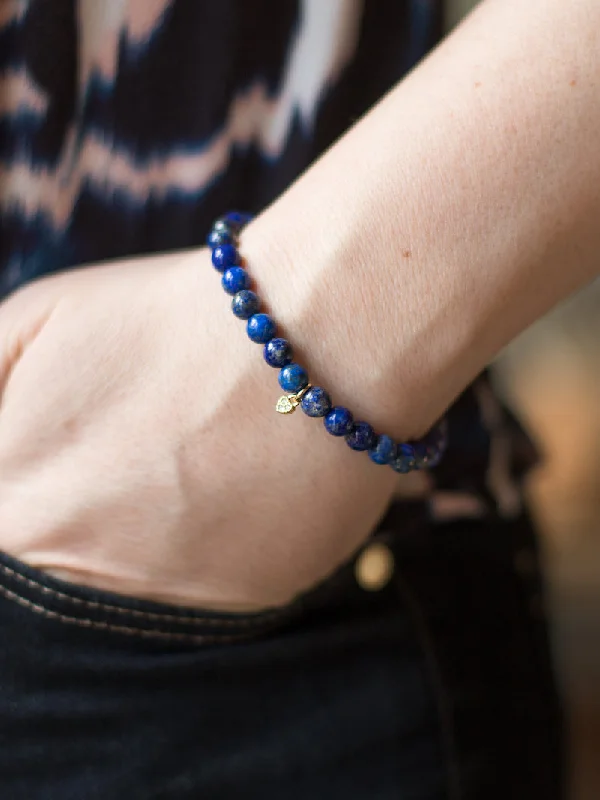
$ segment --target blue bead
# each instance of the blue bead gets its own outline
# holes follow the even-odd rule
[[[437,424],[427,435],[424,440],[430,445],[443,453],[447,447],[448,439],[447,424],[443,421]]]
[[[395,443],[388,435],[380,435],[377,439],[375,447],[369,450],[368,454],[372,461],[379,465],[388,465],[396,456],[397,452]]]
[[[223,274],[221,282],[224,290],[230,295],[234,295],[244,289],[248,289],[250,285],[250,277],[247,271],[238,266],[228,267]]]
[[[215,248],[212,253],[212,263],[216,269],[222,272],[229,267],[240,264],[240,260],[238,252],[236,248],[233,244],[222,244]]]
[[[428,448],[427,467],[432,468],[436,467],[441,462],[443,455],[443,449],[438,447],[430,446]]]
[[[207,238],[207,244],[212,249],[226,244],[230,244],[234,243],[235,238],[231,231],[224,229],[212,229]]]
[[[248,337],[254,342],[264,344],[274,337],[276,328],[276,324],[270,316],[264,313],[257,313],[248,319],[247,328]]]
[[[332,436],[346,436],[350,431],[353,424],[353,417],[350,411],[344,407],[336,406],[325,416],[324,423],[326,429]]]
[[[361,451],[372,449],[376,441],[376,436],[372,427],[368,423],[360,421],[353,424],[349,432],[346,436],[346,442],[351,449]]]
[[[288,341],[282,338],[274,338],[265,344],[264,353],[263,353],[265,361],[272,367],[280,368],[290,363],[292,359],[292,348]]]
[[[214,232],[221,233],[226,233],[230,234],[234,238],[236,238],[236,232],[233,226],[229,225],[224,218],[219,218],[213,223],[212,230]]]
[[[425,442],[419,441],[411,444],[413,449],[416,467],[417,469],[422,469],[428,466],[430,453],[428,446]]]
[[[320,387],[314,386],[309,389],[303,396],[301,402],[301,409],[310,417],[324,417],[331,409],[331,401],[330,397],[326,391]]]
[[[225,214],[222,219],[230,228],[233,232],[237,233],[252,220],[252,215],[244,212],[233,211]]]
[[[405,474],[416,469],[416,464],[413,446],[407,443],[402,443],[397,445],[397,453],[396,458],[392,460],[391,465],[393,470],[401,474]]]
[[[231,306],[234,314],[238,318],[247,320],[256,313],[258,312],[260,305],[260,300],[256,294],[250,290],[242,290],[233,297]]]
[[[294,362],[281,369],[278,379],[280,385],[283,390],[287,392],[296,393],[308,385],[308,375],[304,368]]]

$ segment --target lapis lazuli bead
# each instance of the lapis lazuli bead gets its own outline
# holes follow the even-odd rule
[[[248,337],[254,342],[264,344],[274,337],[276,326],[274,320],[268,314],[262,313],[257,313],[248,319],[247,328]]]
[[[422,441],[411,443],[414,454],[415,464],[418,469],[422,469],[428,466],[431,453],[430,449],[426,443]]]
[[[230,234],[235,239],[237,232],[233,226],[229,224],[224,218],[219,218],[213,223],[212,231],[219,233],[226,233]]]
[[[435,426],[426,436],[424,441],[437,450],[444,451],[447,445],[447,424],[442,423]]]
[[[327,431],[334,436],[346,436],[350,431],[353,424],[353,417],[350,411],[346,407],[336,406],[324,417],[324,424]]]
[[[280,368],[285,366],[292,361],[292,350],[291,346],[287,340],[282,338],[274,338],[265,344],[263,355],[266,363],[273,367]]]
[[[246,320],[258,312],[260,305],[260,299],[252,290],[241,290],[233,297],[231,306],[234,314],[238,318]]]
[[[435,467],[439,464],[442,459],[443,453],[442,447],[428,446],[427,467],[430,469]]]
[[[303,396],[300,405],[305,414],[311,417],[324,417],[331,409],[331,400],[329,394],[323,388],[316,386],[312,386]]]
[[[215,248],[212,253],[212,263],[216,269],[222,272],[228,268],[235,265],[239,265],[240,259],[237,249],[233,244],[224,244]]]
[[[407,443],[402,443],[397,445],[397,454],[391,463],[392,469],[401,474],[405,474],[417,468],[413,446]]]
[[[379,436],[374,447],[368,451],[368,455],[373,462],[379,465],[387,465],[396,457],[396,445],[392,438],[385,434]]]
[[[233,211],[225,214],[222,219],[233,231],[237,233],[247,224],[251,221],[253,215],[243,212]]]
[[[308,383],[308,375],[305,369],[296,363],[291,363],[280,370],[278,380],[281,387],[285,392],[295,393],[306,387]]]
[[[233,266],[225,270],[221,280],[223,288],[229,295],[234,295],[238,292],[249,288],[250,284],[250,277],[247,271],[238,266]]]
[[[213,227],[207,238],[207,243],[210,248],[213,249],[226,244],[233,244],[235,239],[234,235],[230,230],[222,229],[214,229]]]
[[[372,426],[365,422],[360,421],[354,423],[346,437],[346,442],[351,449],[359,451],[371,450],[374,446],[376,441],[376,436]]]

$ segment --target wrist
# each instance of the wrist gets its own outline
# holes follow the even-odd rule
[[[444,349],[436,345],[436,306],[428,304],[428,298],[417,298],[412,309],[410,299],[415,290],[408,274],[404,291],[390,287],[387,279],[388,265],[370,260],[356,246],[352,234],[332,230],[325,241],[320,236],[318,245],[308,229],[281,225],[278,211],[273,207],[250,225],[242,234],[242,250],[265,303],[293,345],[298,361],[309,368],[312,382],[325,386],[336,404],[349,406],[357,418],[367,419],[377,428],[401,440],[419,438],[433,425],[465,385],[453,380],[452,359],[460,360],[453,348],[460,346],[458,337],[443,342]]]

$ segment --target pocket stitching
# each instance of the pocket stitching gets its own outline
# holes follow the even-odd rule
[[[203,624],[218,627],[224,626],[237,627],[252,626],[256,624],[283,616],[286,609],[277,609],[272,611],[258,612],[253,616],[243,616],[233,619],[196,616],[195,614],[185,615],[151,612],[79,598],[47,586],[5,565],[0,564],[0,571],[47,595],[52,596],[70,603],[92,609],[119,613],[148,620],[175,622],[183,624]],[[17,593],[16,597],[21,597]]]
[[[207,636],[198,634],[169,632],[158,630],[148,630],[118,625],[106,622],[98,621],[83,617],[73,617],[65,615],[47,608],[21,596],[0,584],[0,593],[10,600],[42,616],[65,623],[77,625],[84,628],[95,629],[120,633],[126,635],[144,638],[159,638],[167,640],[180,640],[202,644],[237,642],[248,638],[248,633],[233,635],[232,634]]]

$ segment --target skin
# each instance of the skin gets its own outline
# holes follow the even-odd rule
[[[600,242],[600,6],[596,0],[489,0],[247,229],[241,244],[258,288],[316,382],[379,429],[404,439],[423,433],[501,348],[548,309],[597,275]],[[127,261],[54,277],[23,289],[0,307],[0,374],[4,388],[0,418],[0,547],[24,560],[75,581],[155,599],[223,609],[259,608],[283,603],[328,574],[364,540],[398,488],[398,477],[325,435],[321,425],[299,413],[288,419],[275,415],[276,377],[231,314],[206,250]]]

